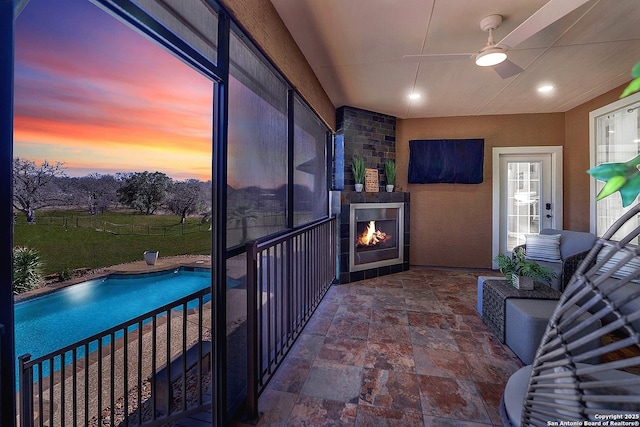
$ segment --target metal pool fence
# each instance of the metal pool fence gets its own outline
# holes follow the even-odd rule
[[[82,425],[88,426],[117,425],[122,426],[139,425],[158,426],[210,408],[210,398],[201,380],[210,370],[210,343],[203,342],[210,320],[209,288],[207,288],[64,348],[32,360],[29,354],[19,356],[19,425],[24,427]]]
[[[18,426],[29,427],[80,425],[93,426],[159,426],[212,409],[209,371],[212,365],[210,336],[211,314],[210,289],[205,289],[74,344],[33,360],[29,354],[19,356]],[[257,402],[258,398],[294,343],[336,277],[337,219],[329,218],[277,235],[246,244],[247,290],[246,381],[247,415],[249,419],[258,419]]]
[[[183,223],[168,225],[125,224],[120,224],[102,220],[98,217],[88,216],[80,216],[64,217],[51,216],[47,217],[39,217],[35,225],[44,226],[69,228],[73,227],[91,229],[95,231],[108,233],[118,235],[139,235],[162,236],[177,236],[210,231],[210,224],[206,222],[194,223]],[[16,225],[26,225],[22,223],[16,223]]]

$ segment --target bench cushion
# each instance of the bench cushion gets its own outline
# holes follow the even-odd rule
[[[512,298],[507,300],[506,305],[505,334],[505,342],[520,359],[526,364],[532,363],[549,321],[558,303],[558,300],[522,299]],[[581,337],[600,328],[601,322],[596,320],[581,332]],[[599,347],[599,342],[590,342],[577,349],[579,353]],[[585,313],[578,318],[585,321],[592,315]],[[597,363],[599,360],[588,360],[592,363]],[[575,311],[576,307],[569,312]]]

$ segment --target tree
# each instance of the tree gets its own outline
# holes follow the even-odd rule
[[[195,179],[190,179],[185,181],[174,182],[170,189],[167,204],[167,208],[173,213],[181,216],[181,223],[184,223],[187,216],[199,212],[205,211],[210,204],[206,202],[211,196],[206,194],[206,185],[200,181]]]
[[[13,162],[13,206],[16,210],[25,214],[28,223],[32,224],[36,222],[35,215],[36,209],[65,204],[66,196],[56,184],[56,179],[66,176],[62,168],[63,163],[58,162],[51,164],[46,160],[39,166],[33,161],[14,157]]]
[[[81,178],[74,178],[74,203],[78,206],[88,209],[92,215],[96,215],[109,209],[116,206],[118,202],[118,197],[117,190],[121,185],[113,175],[103,175],[95,173]]]
[[[132,208],[136,209],[142,213],[148,215],[155,213],[157,209],[161,207],[165,200],[167,195],[167,191],[172,181],[165,173],[157,172],[151,173],[147,171],[132,173],[126,176],[123,186],[117,191],[120,202]]]

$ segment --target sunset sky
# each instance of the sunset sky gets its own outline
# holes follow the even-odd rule
[[[211,124],[213,83],[152,42],[86,0],[69,0],[53,2],[49,0],[31,0],[16,21],[15,111],[14,138],[14,156],[36,161],[63,162],[65,171],[70,176],[84,176],[90,173],[112,174],[116,172],[161,171],[175,179],[195,178],[205,180],[211,179]]]

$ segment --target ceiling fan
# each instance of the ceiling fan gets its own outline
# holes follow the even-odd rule
[[[493,39],[493,31],[497,29],[502,22],[502,16],[498,14],[489,15],[480,21],[480,28],[489,33],[487,43],[480,51],[471,53],[430,54],[414,55],[404,55],[402,59],[414,60],[443,58],[447,59],[464,58],[473,58],[478,66],[492,67],[503,79],[515,76],[524,70],[508,59],[507,52],[587,2],[590,0],[550,0],[496,44]]]

